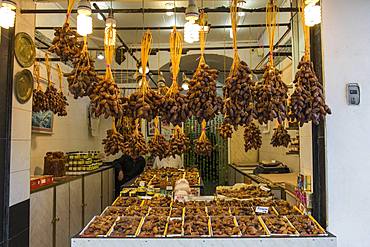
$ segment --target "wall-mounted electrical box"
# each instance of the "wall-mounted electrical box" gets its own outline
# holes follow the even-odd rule
[[[360,87],[358,83],[348,83],[347,86],[347,96],[348,104],[351,105],[359,105],[360,103]]]

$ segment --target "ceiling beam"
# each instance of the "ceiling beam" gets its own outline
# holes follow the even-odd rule
[[[130,14],[143,14],[141,13],[150,14],[163,14],[169,11],[175,12],[179,14],[184,14],[187,8],[184,7],[177,7],[179,8],[168,9],[164,8],[158,9],[149,8],[127,9],[114,9],[115,14],[121,13]],[[67,13],[67,9],[21,9],[21,14],[63,14]],[[230,7],[218,7],[216,8],[204,8],[205,13],[230,13]],[[247,9],[241,8],[237,11],[251,13],[266,13],[266,8],[259,8]],[[277,11],[281,13],[285,13],[298,12],[298,8],[284,7],[280,7]],[[94,13],[104,13],[108,14],[110,10],[108,9],[103,9],[99,10],[94,8],[92,11]],[[71,13],[77,13],[77,9],[73,9]]]
[[[174,28],[171,26],[165,26],[160,27],[150,26],[143,27],[137,26],[135,27],[116,27],[116,30],[120,30],[124,31],[149,29],[153,31],[160,30],[171,30]],[[259,24],[254,24],[238,25],[237,28],[257,28],[261,27],[265,28],[267,24],[263,23]],[[211,30],[212,29],[227,29],[231,28],[231,25],[210,25]],[[35,29],[40,30],[54,30],[55,27],[47,26],[37,26],[39,27],[35,27]],[[289,28],[290,24],[291,23],[279,23],[275,25],[281,27],[285,26]],[[94,32],[95,31],[101,31],[105,30],[105,27],[93,27]],[[176,26],[176,28],[181,30],[184,29],[184,26]],[[72,27],[72,29],[76,29],[76,27]]]
[[[237,49],[256,49],[261,48],[268,49],[270,45],[241,45],[237,47],[239,48]],[[231,50],[233,49],[232,45],[228,45],[230,46],[221,46],[209,47],[205,47],[205,50]],[[152,48],[152,52],[151,55],[155,55],[157,52],[162,51],[170,51],[170,48]],[[186,48],[187,47],[183,48],[183,54],[185,54],[190,51],[196,51],[200,50],[200,47],[194,47]],[[291,48],[291,45],[275,45],[274,48]],[[88,48],[89,51],[104,51],[104,48]],[[139,48],[132,48],[130,49],[132,52],[136,52],[142,50]],[[48,47],[37,47],[38,49],[43,50],[48,49]]]

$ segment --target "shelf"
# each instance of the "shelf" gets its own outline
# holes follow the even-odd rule
[[[285,153],[287,154],[285,155],[298,155],[301,153],[298,151],[289,151]]]

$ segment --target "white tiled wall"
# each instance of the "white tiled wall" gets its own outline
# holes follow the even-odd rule
[[[21,104],[18,102],[13,93],[12,111],[11,150],[10,177],[10,206],[29,199],[30,189],[29,190],[30,184],[29,180],[30,174],[30,156],[31,134],[32,98],[25,104]],[[32,9],[34,5],[33,1],[21,0],[16,1],[18,6],[17,10],[16,25],[15,29],[16,33],[21,32],[27,32],[32,38],[34,35],[34,17],[31,15],[25,15],[21,16],[19,12],[21,8],[28,8]],[[22,69],[14,58],[14,75]],[[32,67],[26,68],[32,71]]]

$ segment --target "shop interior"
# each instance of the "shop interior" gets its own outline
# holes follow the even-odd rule
[[[247,247],[264,240],[264,246],[287,246],[285,241],[310,246],[336,246],[335,236],[326,231],[326,218],[316,218],[314,197],[314,183],[314,143],[317,137],[313,130],[321,126],[330,109],[326,104],[321,82],[321,61],[311,49],[316,41],[312,31],[318,29],[320,9],[318,1],[261,0],[193,1],[132,0],[98,1],[22,1],[16,13],[14,74],[30,72],[33,92],[25,101],[26,93],[21,91],[12,99],[19,107],[16,117],[26,113],[32,125],[29,142],[18,143],[30,149],[30,157],[20,154],[18,159],[29,160],[31,181],[30,202],[30,246],[93,246],[152,243],[152,247],[191,239],[196,246],[226,244],[232,240]],[[119,183],[120,158],[124,155],[134,160],[141,156],[145,159],[145,170],[126,180],[127,172],[123,172],[125,183]],[[28,41],[35,51],[24,51],[34,60],[26,66],[17,53]],[[17,48],[17,37],[22,40]]]

